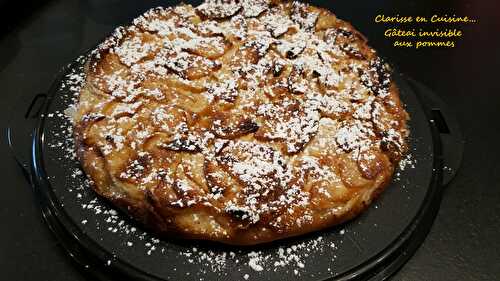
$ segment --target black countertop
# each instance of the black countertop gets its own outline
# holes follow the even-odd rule
[[[497,115],[500,105],[499,69],[500,65],[500,16],[500,4],[493,1],[389,1],[385,0],[359,1],[338,0],[330,4],[339,17],[350,21],[368,37],[372,45],[402,72],[422,82],[438,93],[456,112],[466,140],[462,166],[453,182],[447,186],[438,216],[425,242],[405,266],[394,276],[394,280],[500,280],[500,168],[499,155],[500,119]],[[86,280],[65,254],[44,224],[30,188],[12,157],[6,145],[5,129],[11,114],[23,114],[12,106],[19,100],[47,90],[59,69],[84,51],[92,47],[117,25],[125,23],[149,7],[160,5],[166,6],[176,1],[54,0],[40,3],[0,1],[0,56],[1,122],[2,126],[0,151],[3,157],[0,163],[2,178],[0,202],[0,258],[1,280]],[[462,26],[464,34],[455,48],[441,49],[437,48],[420,50],[408,49],[395,49],[383,34],[387,26],[373,23],[374,16],[381,13],[407,15],[457,14],[479,19],[477,24]],[[311,1],[320,5],[322,1]]]

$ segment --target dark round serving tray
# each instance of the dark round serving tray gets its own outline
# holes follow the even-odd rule
[[[409,123],[411,131],[410,143],[413,167],[402,170],[381,196],[367,211],[357,218],[343,225],[307,235],[252,247],[238,247],[200,241],[186,241],[160,240],[154,243],[156,250],[149,253],[142,245],[153,242],[156,237],[144,231],[123,213],[114,214],[107,202],[96,197],[87,185],[84,174],[74,173],[79,167],[78,161],[66,156],[72,152],[56,144],[69,142],[68,135],[60,132],[69,126],[68,120],[58,116],[72,101],[72,94],[66,86],[69,74],[80,70],[85,60],[79,59],[66,67],[58,76],[47,94],[38,94],[29,104],[22,100],[23,107],[16,107],[16,115],[26,114],[14,117],[8,130],[9,143],[18,161],[25,171],[39,202],[44,218],[67,252],[86,273],[100,280],[239,280],[247,273],[250,280],[383,280],[389,277],[408,260],[422,242],[431,226],[439,206],[443,188],[452,178],[460,163],[463,146],[462,137],[457,124],[451,113],[432,91],[413,80],[398,74],[393,75],[401,91],[401,97],[411,117]],[[278,249],[300,244],[309,244],[320,240],[319,246],[309,249],[307,255],[302,257],[306,267],[298,268],[293,266],[274,268],[272,264]],[[189,262],[189,257],[183,253],[191,253],[194,246],[198,252],[212,253],[215,257],[227,254],[224,266],[215,270],[206,262]],[[251,251],[258,251],[270,259],[263,262],[272,265],[259,272],[254,271],[245,263]],[[121,230],[115,233],[107,220],[111,217],[116,221],[122,221]],[[138,228],[136,232],[128,232],[132,227]],[[86,208],[92,199],[92,208]]]

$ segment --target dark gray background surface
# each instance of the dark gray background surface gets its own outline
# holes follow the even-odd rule
[[[500,108],[500,18],[498,14],[500,6],[496,1],[380,1],[339,1],[311,1],[321,6],[330,6],[339,17],[348,20],[368,37],[372,45],[403,72],[429,86],[456,111],[466,140],[462,167],[454,181],[446,188],[441,208],[429,235],[422,246],[406,265],[394,276],[394,280],[500,280],[500,172],[499,155],[500,119],[497,114]],[[125,23],[149,7],[160,5],[167,6],[176,1],[54,0],[35,4],[28,2],[0,1],[0,88],[1,96],[0,169],[2,173],[0,203],[0,280],[43,280],[60,281],[85,280],[61,249],[43,222],[30,189],[10,154],[5,141],[5,129],[12,114],[22,114],[22,110],[13,106],[20,99],[29,100],[34,94],[47,90],[59,69],[84,51],[92,47],[117,25]],[[373,23],[373,18],[380,13],[407,15],[431,15],[436,13],[466,15],[478,19],[478,24],[463,26],[464,35],[456,48],[418,50],[394,49],[382,33],[388,26]]]

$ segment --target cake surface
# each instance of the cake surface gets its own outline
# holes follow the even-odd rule
[[[127,27],[120,27],[93,52],[86,66],[86,81],[80,93],[74,120],[75,140],[78,157],[96,192],[150,229],[163,235],[180,238],[212,240],[230,244],[245,245],[267,242],[326,228],[349,220],[363,211],[391,180],[395,168],[407,149],[407,115],[400,100],[397,86],[392,82],[389,68],[367,44],[366,39],[349,24],[327,10],[299,2],[232,0],[209,0],[197,7],[183,4],[175,7],[152,9],[136,19]]]

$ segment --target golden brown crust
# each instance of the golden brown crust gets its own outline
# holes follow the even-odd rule
[[[257,244],[322,229],[349,220],[362,212],[390,181],[395,167],[407,148],[407,115],[401,103],[396,85],[391,81],[388,68],[367,44],[366,39],[349,24],[338,19],[329,11],[297,2],[210,0],[195,9],[188,5],[150,10],[128,27],[120,28],[95,51],[86,68],[86,82],[80,93],[74,129],[78,157],[96,192],[150,228],[162,234],[191,239],[202,239],[240,245]]]

